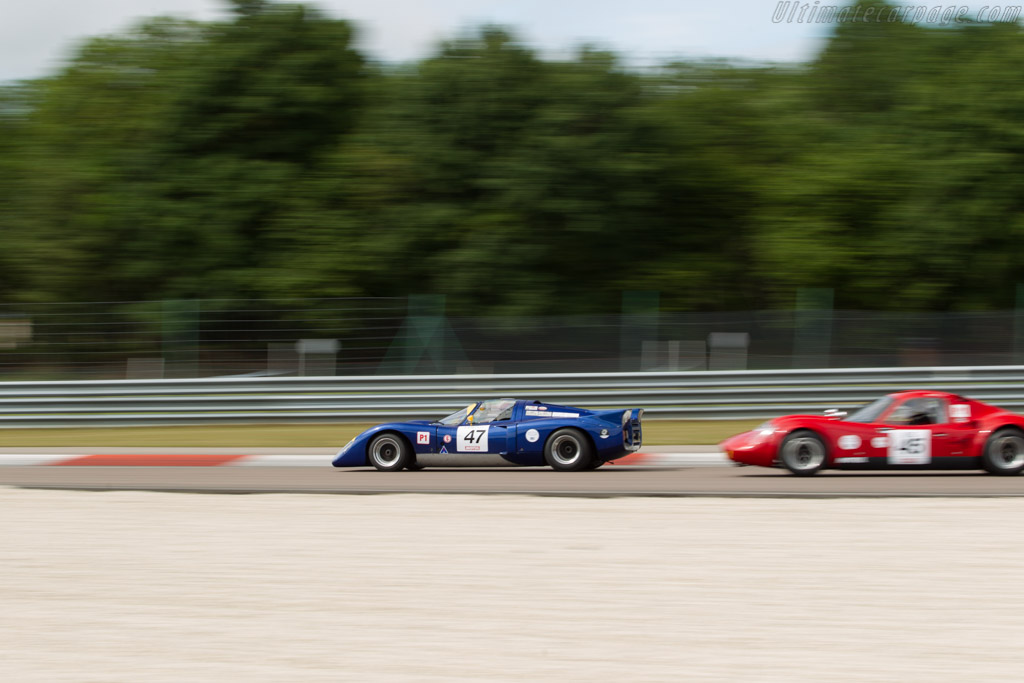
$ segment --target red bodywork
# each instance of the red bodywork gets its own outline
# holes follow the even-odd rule
[[[724,453],[737,464],[771,467],[778,466],[778,451],[784,439],[796,430],[809,430],[821,437],[827,448],[825,467],[844,469],[878,469],[901,468],[959,469],[980,467],[982,451],[990,434],[1001,427],[1014,426],[1024,430],[1024,417],[981,402],[939,391],[906,391],[888,395],[892,402],[869,422],[854,422],[825,415],[792,415],[772,419],[757,429],[731,437],[719,444]],[[901,424],[896,418],[902,406],[913,399],[938,399],[943,409],[933,424]],[[904,464],[894,449],[914,429],[913,435],[927,437],[925,455]]]

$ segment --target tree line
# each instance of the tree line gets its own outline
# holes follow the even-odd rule
[[[662,310],[698,311],[790,308],[803,288],[832,288],[836,308],[883,310],[973,310],[1013,308],[1024,257],[1024,42],[1017,24],[963,23],[947,27],[870,22],[838,24],[817,57],[804,64],[668,63],[656,69],[635,69],[609,51],[583,47],[571,59],[544,59],[506,28],[488,27],[451,39],[419,62],[383,65],[355,49],[353,26],[309,6],[234,0],[231,18],[216,23],[154,18],[123,34],[89,39],[55,75],[0,87],[0,303],[182,299],[446,295],[450,314],[509,315],[618,312],[626,291],[658,291]]]

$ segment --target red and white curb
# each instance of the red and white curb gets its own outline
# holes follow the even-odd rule
[[[243,466],[330,467],[334,455],[312,454],[270,454],[250,455],[244,454],[162,453],[52,454],[32,453],[28,454],[0,453],[0,466],[119,466],[186,467]],[[634,453],[613,462],[615,466],[677,467],[725,466],[730,463],[723,454],[710,452]]]

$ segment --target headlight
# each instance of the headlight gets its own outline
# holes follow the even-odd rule
[[[757,432],[762,436],[769,436],[774,433],[774,426],[771,420],[770,420],[763,423],[753,430]]]
[[[352,445],[356,439],[354,436],[345,446],[341,449],[340,454],[344,454]]]
[[[627,423],[628,423],[630,418],[631,412],[630,410],[625,410],[622,416],[622,425],[624,428]]]

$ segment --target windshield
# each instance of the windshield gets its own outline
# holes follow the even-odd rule
[[[862,407],[851,415],[846,418],[846,422],[869,423],[873,422],[892,404],[893,399],[889,396],[885,396],[874,401]]]
[[[447,426],[453,426],[460,425],[466,418],[469,413],[476,407],[477,403],[474,402],[470,404],[465,408],[437,421],[439,424]]]
[[[516,403],[516,399],[495,399],[482,402],[477,410],[473,415],[473,423],[478,424],[485,424],[496,421],[510,420]]]

